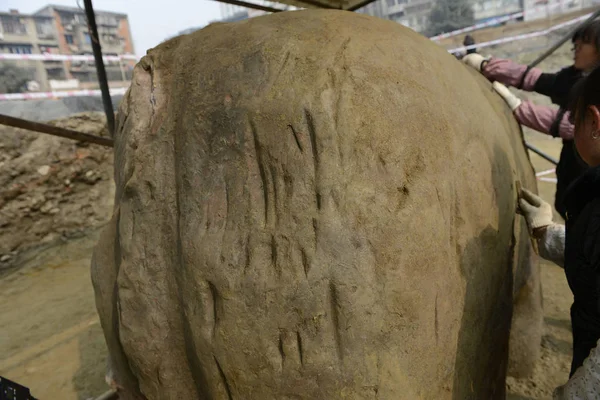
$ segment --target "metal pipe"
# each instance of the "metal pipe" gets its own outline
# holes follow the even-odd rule
[[[98,79],[100,88],[110,136],[113,137],[115,130],[115,119],[111,96],[109,90],[106,72],[102,56],[102,51],[93,9],[92,0],[84,0],[84,3],[87,20],[91,38],[91,43],[94,56]]]
[[[558,164],[558,160],[551,156],[545,153],[533,146],[526,142],[525,143],[525,144],[527,148],[553,164],[556,165]]]
[[[259,5],[237,0],[214,0],[223,3],[239,6],[258,10],[275,13],[276,12],[281,12],[286,10],[274,8],[266,6]]]
[[[314,0],[296,0],[296,3],[303,3],[314,6],[318,8],[331,9],[343,9],[342,5],[343,1],[340,1],[340,7],[334,7],[328,4],[322,3],[318,1]]]
[[[595,12],[587,19],[572,29],[553,45],[536,59],[528,65],[529,69],[533,68],[543,61],[561,46],[570,39],[571,39],[576,31],[591,22],[600,15],[600,9]]]
[[[347,11],[355,11],[375,1],[376,0],[365,0],[347,9]]]
[[[113,140],[111,139],[75,131],[46,124],[35,122],[0,114],[0,124],[28,130],[52,135],[78,141],[92,143],[108,147],[113,147]]]

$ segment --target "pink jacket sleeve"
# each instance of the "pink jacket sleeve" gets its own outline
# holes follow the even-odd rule
[[[546,134],[550,134],[550,129],[553,123],[558,116],[559,110],[548,106],[544,106],[536,105],[528,101],[523,101],[519,107],[513,112],[518,122],[523,125],[535,130]],[[559,134],[561,138],[568,140],[573,139],[574,127],[569,121],[569,112],[565,112],[559,124]]]
[[[527,69],[527,66],[518,64],[508,59],[501,59],[492,57],[485,65],[482,71],[483,75],[491,81],[497,81],[508,86],[517,87],[521,81],[523,75]],[[541,69],[533,68],[526,74],[522,89],[528,91],[533,91],[534,86],[542,73]]]

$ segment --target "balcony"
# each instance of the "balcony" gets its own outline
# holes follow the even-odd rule
[[[58,36],[53,33],[39,33],[38,32],[37,37],[39,40],[48,41],[56,41]]]
[[[63,65],[63,61],[57,60],[44,60],[43,63],[45,68],[50,68],[50,69],[62,67]]]

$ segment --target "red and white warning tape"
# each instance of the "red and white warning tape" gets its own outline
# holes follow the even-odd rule
[[[47,61],[94,61],[94,56],[90,55],[74,55],[52,54],[47,53],[41,54],[18,54],[0,53],[0,60],[33,60],[40,61],[38,60]],[[139,60],[138,56],[130,54],[123,54],[125,55],[113,56],[103,56],[103,61],[137,60]]]
[[[66,91],[44,92],[17,93],[11,94],[0,94],[0,100],[20,100],[43,99],[54,98],[88,96],[101,96],[101,90],[80,90],[78,91]],[[110,95],[124,95],[127,89],[128,88],[116,88],[110,90]]]
[[[430,37],[431,40],[435,41],[455,36],[460,34],[465,33],[495,25],[511,20],[516,19],[523,16],[523,12],[519,12],[506,16],[492,19],[488,21],[471,26],[446,33],[441,34],[436,36]]]
[[[542,171],[536,173],[536,177],[538,181],[553,183],[557,183],[557,178],[546,177],[546,175],[550,175],[555,173],[555,168],[553,168]]]
[[[456,30],[431,37],[429,38],[435,41],[458,35],[480,29],[492,26],[512,20],[516,20],[529,14],[534,13],[541,11],[548,11],[555,8],[562,6],[561,2],[547,6],[541,6],[537,7],[527,10],[511,14],[504,16],[491,19],[485,22],[480,23],[467,27]]]
[[[460,47],[448,50],[450,52],[465,51],[474,48],[482,48],[504,43],[516,41],[545,35],[554,31],[579,22],[588,18],[592,14],[587,14],[543,30],[499,39],[487,42],[480,43],[473,45]],[[38,92],[7,94],[0,94],[0,101],[5,100],[39,99],[82,96],[101,96],[101,90],[80,90],[78,91],[61,91],[37,93]],[[34,54],[0,54],[0,60],[16,60],[20,59],[33,60],[71,60],[90,61],[94,60],[93,56],[79,55]],[[139,57],[129,54],[117,56],[105,56],[104,60],[113,61],[122,59],[135,60],[139,59]],[[111,89],[111,95],[125,94],[126,88]]]
[[[549,175],[555,173],[555,168],[552,168],[547,170],[541,171],[536,173],[536,177],[540,177],[545,175]]]
[[[448,52],[455,53],[453,52],[464,51],[476,48],[478,49],[495,45],[504,43],[517,41],[545,35],[552,32],[577,23],[587,19],[592,14],[590,13],[556,25],[547,29],[532,32],[498,39],[486,42],[479,43],[472,45],[459,47],[447,50]]]

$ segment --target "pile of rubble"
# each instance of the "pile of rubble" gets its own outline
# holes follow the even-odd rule
[[[112,149],[97,145],[76,142],[66,139],[4,126],[0,126],[0,270],[18,263],[19,255],[27,250],[62,239],[79,236],[87,230],[107,222],[111,215],[114,190],[112,181],[113,161]],[[83,113],[66,118],[49,122],[54,125],[100,136],[108,136],[105,119],[102,113]]]

